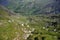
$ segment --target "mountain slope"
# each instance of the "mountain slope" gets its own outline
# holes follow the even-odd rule
[[[44,0],[46,1],[42,0],[8,0],[9,3],[6,7],[11,10],[17,13],[24,14],[22,15],[29,14],[27,15],[34,14],[38,14],[39,10],[40,12],[42,8],[46,6],[44,5],[50,4],[48,3],[52,3],[52,0]]]
[[[17,15],[13,15],[13,13],[4,7],[5,6],[0,5],[0,40],[15,40],[19,39],[20,40],[24,40],[22,36],[24,34],[22,30],[22,26],[21,23],[24,23],[26,19],[25,17]]]
[[[32,16],[34,15],[27,16],[17,15],[19,14],[15,15],[12,15],[13,13],[4,7],[2,6],[0,6],[0,40],[29,40],[31,37],[30,36],[32,36],[32,39],[32,40],[36,37],[38,36],[40,38],[39,36],[42,36],[40,37],[44,36],[44,38],[46,34],[47,39],[45,40],[57,40],[57,37],[60,37],[60,16],[59,15],[55,16],[50,17],[52,16],[42,15],[36,15]],[[27,38],[29,37],[29,39]],[[11,15],[11,13],[12,13],[12,14]],[[56,20],[56,18],[57,18],[57,19]],[[59,20],[59,21],[58,22],[58,20]],[[56,24],[56,25],[55,26],[55,24]],[[48,36],[49,36],[49,37],[48,38]],[[31,35],[31,34],[32,34],[32,35]]]
[[[8,19],[7,15],[8,16],[9,16],[9,12],[5,10],[5,9],[1,4],[0,6],[0,19]]]
[[[58,0],[6,0],[7,2],[6,3],[6,7],[5,4],[3,5],[10,10],[14,11],[15,13],[19,13],[23,15],[29,15],[34,14],[32,15],[37,14],[48,14],[53,13],[51,14],[58,13],[56,14],[60,13],[60,8],[59,4],[60,6],[60,1]],[[4,0],[0,3],[2,3],[6,2]]]

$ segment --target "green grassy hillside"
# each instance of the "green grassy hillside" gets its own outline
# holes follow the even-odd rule
[[[35,16],[31,15],[31,16],[22,16],[22,15],[18,15],[17,13],[16,15],[12,15],[11,13],[5,10],[4,8],[0,7],[0,40],[43,40],[42,37],[46,37],[46,39],[45,40],[57,40],[57,38],[60,38],[60,24],[59,24],[59,21],[57,21],[57,20],[60,20],[59,18],[59,15],[57,15],[58,16],[58,19],[56,20],[56,18],[53,19],[53,18],[51,18],[51,16],[46,16],[46,15],[34,15]],[[51,23],[53,22],[54,23],[56,21],[57,21],[58,24],[55,23],[55,24],[52,25],[50,24]],[[34,37],[38,37],[38,39]],[[55,21],[54,20],[55,20]],[[49,24],[50,24],[50,25]],[[56,25],[55,24],[56,24]],[[54,25],[55,25],[55,26]]]
[[[24,34],[24,33],[21,29],[23,28],[21,24],[25,23],[26,22],[26,18],[22,16],[10,15],[9,16],[10,13],[6,11],[6,10],[1,7],[0,10],[0,40],[15,40],[20,39],[18,40],[23,40],[22,34]]]

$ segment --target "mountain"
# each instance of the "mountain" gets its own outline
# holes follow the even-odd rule
[[[12,15],[15,15],[15,13],[11,11],[4,7],[5,6],[0,5],[0,19],[5,19],[3,20],[8,19],[10,19],[8,18]]]
[[[52,14],[51,13],[57,14],[60,13],[60,1],[58,0],[53,0],[53,2],[49,4],[48,4],[44,7],[44,11],[42,12],[48,13]],[[43,9],[42,8],[42,10],[43,10]]]
[[[9,11],[8,13],[6,8],[4,8],[1,4],[0,6],[0,20],[3,19],[8,19],[7,15],[8,17],[9,15]]]
[[[58,0],[8,0],[0,2],[3,3],[7,3],[5,4],[4,4],[6,8],[9,8],[7,9],[14,11],[12,12],[18,13],[24,15],[29,15],[34,14],[32,15],[41,14],[52,14],[50,13],[55,14],[56,12],[56,14],[60,13],[60,8],[59,4],[60,6],[60,1]]]
[[[12,11],[8,9],[5,6],[2,5],[0,5],[0,10],[2,13],[0,13],[0,14],[4,14],[6,12],[6,14],[8,14],[8,15],[13,15],[13,14],[16,14]],[[2,11],[4,11],[2,12]],[[4,12],[4,13],[3,13]]]
[[[25,4],[25,6],[21,9],[22,6],[21,5],[16,6],[15,2],[13,0],[10,0],[10,1],[8,0],[9,2],[12,2],[11,4],[9,4],[9,6],[7,5],[7,6],[4,5],[4,6],[0,5],[0,40],[33,40],[34,39],[34,40],[40,40],[41,39],[41,40],[44,40],[45,39],[45,40],[57,40],[58,37],[58,40],[60,39],[60,15],[52,15],[50,16],[50,15],[35,15],[33,16],[33,15],[30,15],[30,14],[40,14],[41,13],[41,14],[46,14],[46,12],[48,12],[48,14],[49,14],[49,12],[51,12],[52,9],[54,9],[53,11],[55,12],[54,10],[56,10],[54,9],[55,6],[53,5],[53,3],[50,3],[46,5],[44,4],[45,6],[39,7],[40,5],[38,2],[39,2],[40,0],[38,2],[36,1],[36,2],[34,2],[34,6],[33,5],[32,6],[29,6],[30,4],[27,5]],[[22,15],[15,15],[15,13],[13,11],[15,11],[16,13],[22,14]],[[22,16],[23,15],[29,14],[29,16]],[[29,6],[29,8],[26,8],[27,6]],[[15,5],[12,4],[13,2]],[[37,5],[37,3],[39,4]],[[51,7],[52,9],[50,9]],[[21,12],[22,10],[23,12]],[[26,1],[26,2],[28,2]],[[53,8],[52,7],[53,6]],[[17,7],[15,8],[15,7]],[[7,9],[7,8],[9,8]],[[32,9],[30,10],[30,9]],[[49,10],[51,10],[49,11]],[[52,13],[52,14],[54,14]],[[41,38],[39,39],[39,38]],[[17,1],[17,0],[16,0]],[[32,1],[32,0],[31,0]],[[30,2],[30,1],[29,1]],[[37,3],[36,3],[37,2]],[[21,7],[20,7],[21,6]],[[39,7],[39,8],[38,7]],[[23,10],[24,10],[24,11]],[[24,13],[23,13],[24,12]],[[32,34],[32,35],[31,35]]]
[[[26,33],[23,33],[24,29],[23,31],[21,30],[22,28],[25,29],[21,26],[22,25],[20,24],[25,22],[26,23],[25,19],[26,21],[26,18],[25,17],[18,15],[20,16],[16,15],[12,15],[15,14],[3,6],[1,4],[0,6],[0,40],[23,40],[24,35],[23,37],[24,34]],[[24,27],[25,27],[25,26],[24,25]]]
[[[39,14],[37,12],[41,13],[40,12],[43,7],[46,7],[44,6],[50,3],[52,3],[52,0],[8,0],[8,5],[6,7],[11,10],[17,13],[19,13],[23,15],[28,14],[28,15],[33,14]]]
[[[0,0],[0,4],[6,6],[7,6],[9,2],[7,1],[9,0]]]

